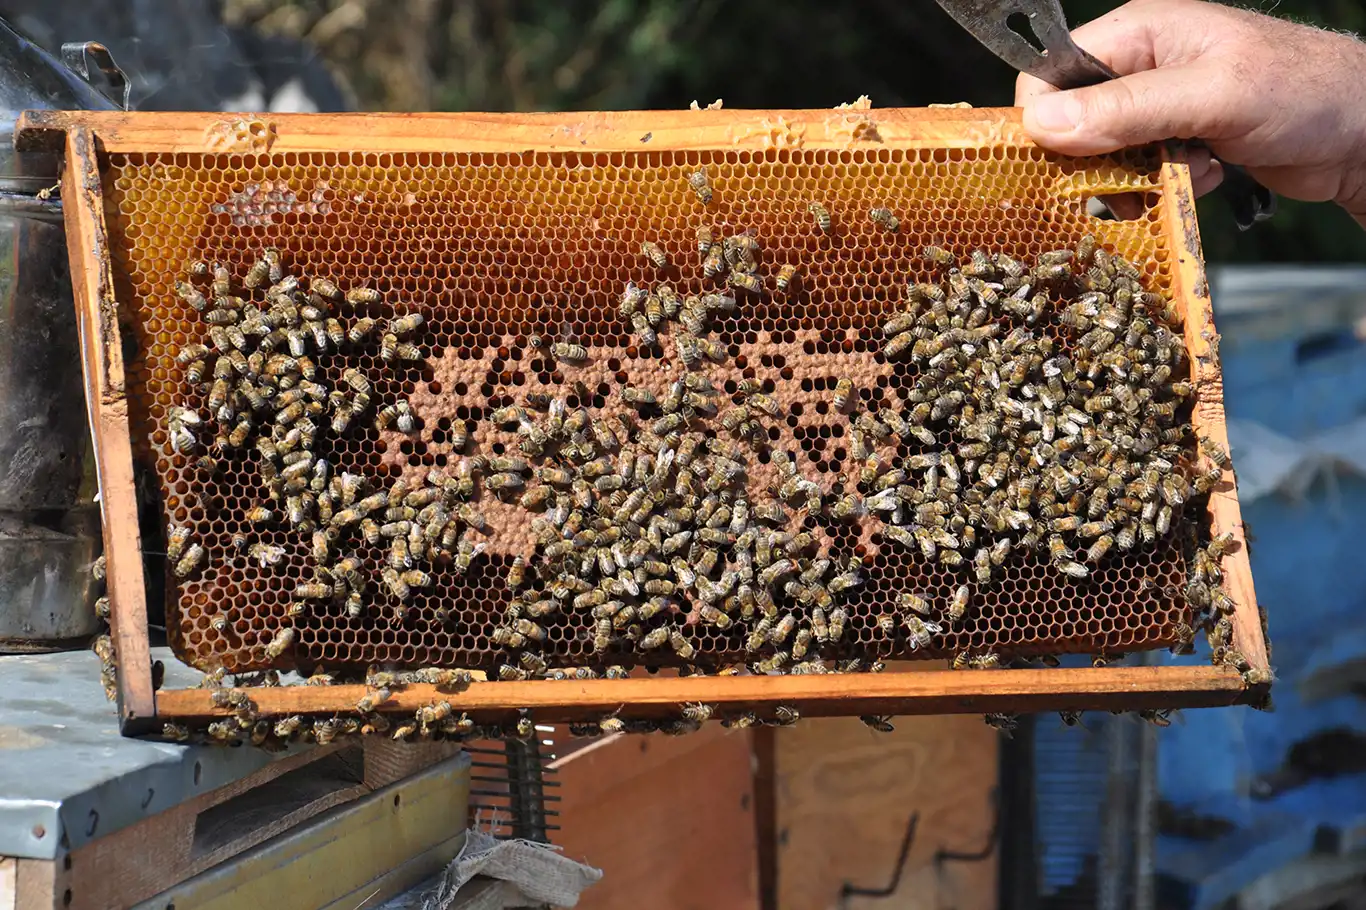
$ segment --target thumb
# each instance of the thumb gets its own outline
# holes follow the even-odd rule
[[[1170,138],[1216,138],[1225,124],[1219,112],[1237,108],[1237,103],[1212,83],[1219,77],[1192,65],[1181,65],[1140,72],[1086,88],[1048,93],[1024,100],[1023,125],[1034,141],[1053,151],[1073,155],[1101,154]]]

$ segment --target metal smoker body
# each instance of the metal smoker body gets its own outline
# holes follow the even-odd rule
[[[0,22],[0,653],[52,650],[83,645],[97,630],[89,566],[101,551],[100,517],[60,201],[39,194],[58,183],[61,163],[55,155],[16,154],[11,139],[17,115],[26,109],[104,109],[118,106],[82,77],[87,50],[108,56],[97,44],[65,47],[68,66]]]

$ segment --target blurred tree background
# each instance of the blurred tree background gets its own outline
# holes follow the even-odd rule
[[[965,100],[977,106],[1011,104],[1014,74],[927,0],[789,0],[781,5],[738,0],[227,0],[221,0],[225,24],[310,44],[349,89],[361,109],[521,111],[678,108],[722,98],[729,108],[829,107],[867,93],[880,108]],[[1366,235],[1336,206],[1283,203],[1276,220],[1240,235],[1218,199],[1201,202],[1201,221],[1208,258],[1219,261],[1366,261]],[[1277,14],[1356,33],[1366,29],[1366,6],[1354,0],[1283,0],[1265,5]],[[1073,24],[1093,19],[1119,4],[1102,0],[1064,0]]]

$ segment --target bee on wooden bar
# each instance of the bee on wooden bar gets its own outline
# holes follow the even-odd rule
[[[387,688],[377,688],[368,692],[357,702],[355,709],[361,713],[370,713],[374,711],[381,705],[392,698],[392,691]]]

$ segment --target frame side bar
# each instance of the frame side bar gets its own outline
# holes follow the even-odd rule
[[[1196,404],[1191,417],[1194,433],[1208,437],[1228,451],[1228,442],[1222,373],[1218,356],[1217,339],[1188,166],[1182,161],[1171,161],[1163,165],[1163,193],[1169,212],[1167,223],[1169,245],[1176,257],[1173,285],[1183,307],[1185,338],[1190,357]],[[1212,536],[1232,534],[1236,545],[1222,560],[1225,590],[1234,603],[1234,645],[1252,667],[1269,670],[1268,654],[1253,582],[1233,470],[1230,464],[1220,485],[1210,492],[1209,509]]]
[[[90,129],[76,128],[67,133],[62,197],[89,418],[95,451],[107,569],[107,583],[111,606],[111,635],[120,669],[117,674],[120,723],[126,734],[143,732],[153,724],[156,712],[147,626],[147,613],[122,348],[103,211],[102,191],[95,136]]]

